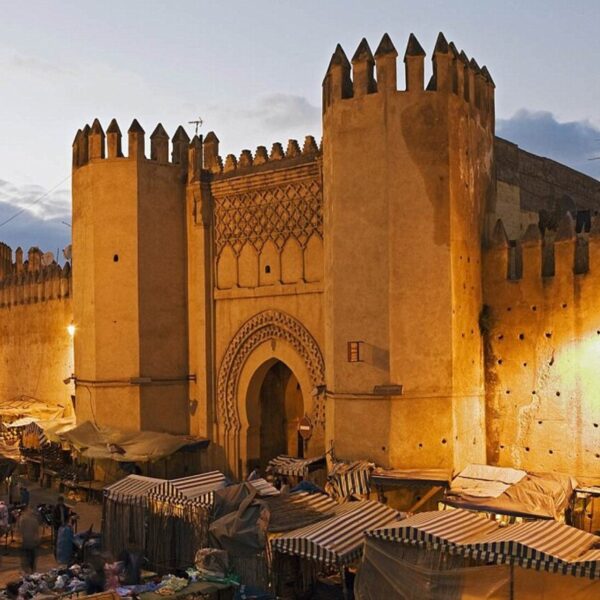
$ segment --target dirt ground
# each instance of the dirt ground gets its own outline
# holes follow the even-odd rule
[[[21,563],[20,540],[16,532],[13,539],[8,538],[8,543],[5,547],[4,539],[0,539],[0,588],[5,587],[6,583],[19,578],[22,572]],[[80,502],[72,501],[67,498],[66,503],[79,517],[77,528],[79,532],[85,531],[93,524],[93,531],[99,531],[101,523],[101,505],[97,503]],[[51,529],[45,526],[42,530],[42,543],[38,553],[37,571],[45,571],[56,566],[56,562],[54,558],[51,539]],[[41,488],[36,484],[28,482],[27,486],[30,492],[30,505],[34,507],[41,503],[55,504],[60,494],[54,489]],[[0,497],[7,501],[7,494],[1,494]]]

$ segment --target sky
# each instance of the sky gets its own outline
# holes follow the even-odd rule
[[[0,239],[15,248],[35,245],[55,252],[70,243],[70,146],[78,128],[98,117],[106,129],[111,118],[116,117],[124,133],[135,116],[149,135],[159,121],[171,135],[181,123],[193,134],[192,120],[202,117],[201,134],[214,130],[221,141],[221,155],[310,135],[321,138],[321,83],[334,47],[339,41],[350,58],[364,36],[375,50],[384,32],[389,33],[402,58],[409,34],[413,31],[430,56],[439,30],[481,65],[487,65],[496,84],[497,134],[537,154],[545,155],[600,179],[600,151],[600,2],[596,0],[463,0],[445,1],[363,0],[179,1],[131,0],[76,1],[0,0]],[[399,82],[403,82],[402,63],[399,59]]]

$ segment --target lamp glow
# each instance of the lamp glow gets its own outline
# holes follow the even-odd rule
[[[76,330],[76,326],[72,323],[67,326],[67,331],[68,333],[72,338],[75,334]]]

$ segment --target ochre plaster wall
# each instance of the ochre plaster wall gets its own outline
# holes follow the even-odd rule
[[[338,454],[349,457],[367,456],[381,464],[462,467],[466,462],[484,460],[483,364],[478,319],[481,306],[480,247],[485,208],[491,189],[493,150],[493,90],[486,80],[452,59],[444,39],[445,49],[436,47],[433,59],[438,84],[424,91],[423,80],[424,52],[411,41],[405,57],[407,90],[395,89],[395,50],[381,46],[374,59],[363,40],[353,59],[351,81],[349,63],[339,47],[334,55],[325,81],[324,134],[326,364],[330,407]],[[347,341],[362,341],[364,361],[349,363],[346,356]],[[376,386],[401,383],[404,394],[378,398]],[[378,76],[377,92],[368,84],[375,62]],[[349,433],[359,420],[365,429],[359,439]]]
[[[18,288],[23,286],[3,284],[2,289],[2,304],[0,311],[0,400],[7,400],[25,396],[53,404],[70,405],[74,389],[72,384],[64,384],[63,380],[69,378],[73,371],[73,340],[66,329],[73,319],[69,277],[57,282],[53,290],[43,290],[43,284],[36,284],[37,290],[33,294]],[[11,294],[14,300],[7,300]]]
[[[522,273],[509,273],[508,257],[510,251],[499,235],[493,248],[486,252],[485,269],[485,303],[489,306],[486,356],[487,438],[488,461],[492,464],[542,471],[559,471],[586,478],[597,478],[600,471],[600,313],[597,306],[600,293],[600,239],[596,230],[589,238],[589,258],[582,273],[574,274],[576,241],[572,223],[568,217],[561,226],[557,240],[546,255],[554,259],[554,275],[543,277],[541,273],[551,271],[542,257],[542,239],[532,228],[520,244],[522,251]]]
[[[89,419],[124,430],[139,429],[188,433],[187,282],[184,182],[182,178],[183,165],[168,163],[167,149],[155,132],[151,137],[150,160],[144,156],[144,132],[135,120],[129,132],[129,157],[124,157],[120,151],[120,132],[114,122],[108,130],[108,154],[106,158],[104,133],[97,120],[90,131],[78,134],[74,147],[73,192],[74,317],[79,330],[75,340],[77,391],[79,420]]]

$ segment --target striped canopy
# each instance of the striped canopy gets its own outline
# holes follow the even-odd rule
[[[600,579],[600,549],[593,549],[584,553],[570,564],[572,575],[586,576],[595,579]]]
[[[165,481],[161,479],[148,477],[132,474],[104,488],[104,493],[105,497],[111,500],[125,503],[145,505],[147,502],[148,492]]]
[[[150,491],[148,495],[151,500],[162,502],[180,502],[187,501],[191,504],[209,507],[213,505],[214,491],[226,487],[226,476],[218,470],[185,477],[161,482]]]
[[[253,486],[256,489],[259,496],[267,497],[268,496],[275,496],[280,494],[280,491],[276,488],[269,482],[262,478],[258,478],[247,482]]]
[[[285,455],[280,455],[269,461],[269,468],[274,474],[301,477],[306,477],[310,471],[325,465],[325,456],[303,459]]]
[[[351,563],[360,556],[362,552],[364,531],[383,526],[399,519],[399,513],[383,504],[372,501],[361,501],[344,503],[336,507],[334,516],[309,526],[292,531],[272,540],[272,551],[306,558],[330,565],[343,565]]]
[[[367,532],[368,536],[389,541],[417,544],[423,546],[430,546],[436,549],[446,549],[478,540],[498,530],[499,525],[480,514],[459,510],[450,510],[448,511],[434,511],[419,513],[403,520],[393,527],[382,528]]]
[[[398,525],[367,531],[368,536],[389,541],[417,544],[426,547],[460,553],[487,562],[517,564],[522,567],[600,579],[600,537],[554,521],[546,520],[529,521],[503,527],[479,514],[458,509],[454,510],[420,513],[402,521]]]
[[[524,567],[565,572],[569,569],[567,564],[577,562],[596,545],[600,542],[600,537],[554,521],[541,520],[521,523],[498,529],[477,542],[470,544],[469,553],[482,560],[506,563],[516,563]]]
[[[368,496],[370,492],[370,476],[375,464],[365,461],[357,461],[349,463],[339,462],[334,463],[328,477],[328,481],[326,487],[327,491],[335,498],[347,498],[353,495],[358,496]]]

